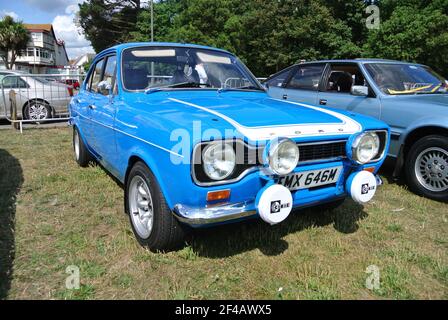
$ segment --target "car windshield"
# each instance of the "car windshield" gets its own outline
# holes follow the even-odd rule
[[[379,88],[385,93],[391,95],[431,94],[446,93],[448,92],[448,84],[446,80],[429,68],[424,66],[408,64],[378,63],[365,64],[367,70]]]
[[[227,53],[212,50],[183,47],[138,47],[124,50],[122,61],[123,85],[125,89],[137,91],[142,90],[154,91],[158,89],[181,88],[226,89],[247,90],[263,90],[256,79],[244,65],[237,58]]]

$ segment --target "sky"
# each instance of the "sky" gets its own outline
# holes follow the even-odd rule
[[[84,0],[0,0],[0,16],[9,15],[16,19],[20,20],[25,23],[52,23],[57,38],[64,40],[69,60],[86,53],[95,53],[89,41],[85,39],[84,35],[80,33],[74,22],[75,15],[78,10],[78,4]]]

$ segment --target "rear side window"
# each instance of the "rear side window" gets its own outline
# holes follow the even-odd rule
[[[305,65],[299,66],[295,73],[292,77],[287,86],[289,88],[308,90],[317,91],[319,86],[319,82],[320,82],[325,65],[323,64],[316,65]]]
[[[102,76],[103,65],[104,63],[104,58],[96,63],[95,68],[92,74],[91,84],[89,90],[95,92],[97,92],[97,88],[98,84],[101,80]]]
[[[105,65],[103,80],[108,82],[111,86],[113,86],[115,82],[116,59],[116,56],[110,56],[107,58],[106,67]]]

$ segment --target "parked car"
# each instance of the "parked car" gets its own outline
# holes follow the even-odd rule
[[[79,165],[85,166],[93,159],[99,162],[124,185],[125,210],[129,215],[131,226],[138,241],[153,250],[171,248],[182,240],[186,226],[201,227],[258,217],[271,224],[282,222],[293,208],[330,204],[335,206],[348,196],[362,204],[372,198],[380,182],[376,174],[385,157],[385,151],[389,143],[389,132],[387,124],[368,117],[270,98],[261,85],[245,66],[233,55],[226,51],[199,45],[159,43],[133,43],[119,45],[103,51],[96,56],[78,95],[72,99],[70,106],[75,158]]]
[[[9,95],[11,90],[15,92],[16,96],[17,116],[26,120],[43,120],[51,118],[57,115],[68,113],[68,105],[73,94],[73,88],[61,83],[48,81],[43,77],[35,76],[17,71],[0,70],[0,88],[1,92],[0,101],[0,119],[10,117],[10,106]]]
[[[428,67],[420,64],[376,59],[359,59],[357,60],[336,60],[301,63],[287,68],[268,78],[265,82],[270,96],[290,101],[297,101],[365,114],[384,121],[391,127],[391,143],[387,154],[395,163],[394,177],[404,173],[410,188],[417,194],[441,201],[448,201],[448,88],[447,81]]]

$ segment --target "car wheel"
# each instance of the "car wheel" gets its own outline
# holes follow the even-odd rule
[[[130,172],[127,179],[125,191],[125,205],[131,224],[135,236],[140,244],[147,247],[152,251],[164,251],[174,249],[181,245],[185,237],[185,228],[173,215],[167,204],[158,184],[154,176],[147,166],[141,162],[137,162],[133,167]]]
[[[415,193],[435,200],[444,201],[448,201],[448,141],[447,137],[436,135],[431,135],[418,140],[410,149],[406,159],[405,168],[405,173],[409,186]]]
[[[73,129],[73,145],[75,157],[76,162],[82,167],[86,167],[92,159],[90,153],[87,149],[79,133],[78,129],[75,126]]]
[[[27,120],[44,120],[52,118],[52,110],[48,103],[47,103],[43,101],[32,101],[28,103],[24,109],[24,118]]]

